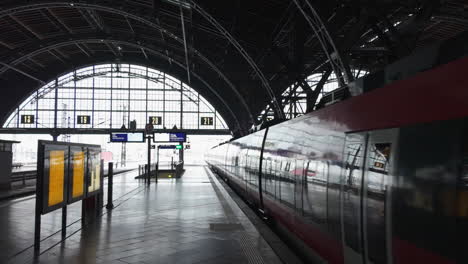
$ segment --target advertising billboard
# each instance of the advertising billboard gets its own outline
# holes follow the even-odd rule
[[[84,197],[85,191],[86,166],[87,162],[86,157],[86,147],[81,147],[75,146],[77,147],[70,147],[70,173],[71,171],[70,180],[70,186],[68,195],[68,199],[69,203],[71,203],[80,200]]]

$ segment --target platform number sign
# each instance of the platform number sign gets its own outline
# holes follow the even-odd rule
[[[35,116],[33,115],[21,115],[21,124],[34,124],[34,122]]]
[[[149,123],[153,125],[161,125],[162,123],[162,117],[158,116],[150,116],[149,119]]]
[[[201,125],[204,126],[212,126],[213,124],[213,117],[201,117]]]
[[[90,124],[90,119],[91,119],[89,115],[78,115],[77,118],[77,124]]]

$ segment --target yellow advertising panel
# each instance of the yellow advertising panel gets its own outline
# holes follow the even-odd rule
[[[76,198],[81,197],[84,193],[84,189],[85,167],[85,154],[82,150],[78,152],[74,152],[72,157],[73,171],[72,193],[72,198]]]
[[[65,151],[61,150],[57,150],[53,151],[50,151],[50,166],[49,171],[48,206],[50,207],[62,203],[64,200],[64,187],[65,181],[64,177],[65,177],[64,173],[65,163]]]

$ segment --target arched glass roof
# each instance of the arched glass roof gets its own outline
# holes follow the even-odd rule
[[[212,105],[191,87],[176,78],[158,70],[142,66],[126,64],[100,64],[79,69],[59,77],[34,92],[17,106],[3,125],[4,128],[111,128],[118,129],[124,126],[128,128],[130,121],[136,120],[138,128],[143,128],[150,120],[156,129],[170,129],[176,127],[180,129],[228,129],[224,120]]]

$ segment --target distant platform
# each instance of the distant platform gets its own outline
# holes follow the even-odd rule
[[[207,264],[234,263],[283,263],[248,218],[230,196],[219,181],[203,166],[188,166],[182,179],[161,179],[157,185],[153,183],[149,189],[140,181],[134,179],[138,171],[127,172],[114,177],[114,186],[115,208],[111,211],[104,210],[101,220],[89,226],[82,228],[80,219],[81,203],[69,205],[67,237],[65,243],[60,243],[61,211],[55,211],[43,217],[41,252],[37,263],[203,263]],[[2,234],[0,241],[0,258],[11,263],[33,263],[34,199],[30,197],[0,203],[0,230]]]

